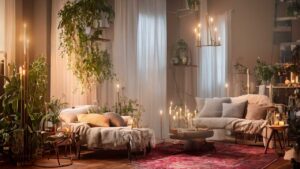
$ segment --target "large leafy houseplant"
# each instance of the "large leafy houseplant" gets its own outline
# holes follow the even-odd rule
[[[18,128],[20,124],[20,120],[21,116],[20,109],[21,89],[20,86],[21,82],[19,73],[16,70],[14,66],[11,66],[12,70],[13,69],[11,77],[5,77],[4,93],[2,94],[0,98],[2,103],[2,112],[0,112],[0,142],[2,142],[2,144],[8,144],[9,141],[12,136],[14,130]]]
[[[69,66],[73,72],[73,73],[80,81],[84,88],[89,87],[97,81],[101,83],[105,80],[113,79],[114,74],[112,68],[113,66],[108,51],[101,48],[101,42],[104,29],[107,25],[103,25],[103,21],[111,22],[114,16],[114,12],[112,7],[107,0],[80,0],[78,1],[68,1],[59,13],[61,20],[58,27],[62,30],[60,37],[62,40],[61,44],[62,50],[62,55],[67,55]]]
[[[39,57],[29,66],[28,75],[27,73],[28,81],[26,89],[23,80],[23,85],[20,84],[24,76],[24,74],[22,79],[20,73],[17,72],[15,66],[11,66],[13,71],[11,76],[5,77],[6,81],[4,87],[4,93],[0,96],[3,110],[0,114],[0,142],[10,142],[9,145],[13,153],[15,160],[19,159],[19,154],[22,150],[22,143],[25,141],[31,143],[26,148],[29,154],[28,155],[32,157],[36,155],[36,152],[39,140],[36,131],[40,130],[39,129],[39,124],[42,118],[45,113],[45,99],[47,91],[48,77],[47,66],[45,57]],[[21,127],[21,110],[25,111],[29,117],[23,120],[27,122]],[[22,95],[22,90],[27,92],[26,96]],[[22,140],[25,133],[27,135],[26,140]]]
[[[40,125],[40,122],[43,117],[45,113],[45,106],[46,98],[48,83],[48,75],[46,59],[45,57],[38,57],[37,59],[33,61],[29,68],[28,89],[28,98],[26,106],[26,110],[30,118],[33,130],[38,130]]]

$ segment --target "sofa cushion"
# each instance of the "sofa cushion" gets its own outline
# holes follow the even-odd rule
[[[94,105],[80,105],[82,106],[78,106],[70,108],[63,109],[60,113],[59,118],[64,122],[69,123],[73,123],[77,121],[78,121],[77,115],[80,114],[87,114],[89,110],[90,109],[96,106]]]
[[[126,124],[124,120],[119,114],[112,112],[108,112],[103,115],[108,118],[110,123],[110,126],[115,127],[119,127],[126,126]]]
[[[268,106],[272,105],[271,101],[270,100],[267,96],[263,95],[253,94],[246,94],[248,95],[244,95],[236,97],[232,97],[231,99],[232,103],[236,103],[246,101],[247,99],[248,103],[249,104],[254,104]]]
[[[193,123],[195,126],[196,127],[201,128],[218,129],[224,129],[227,125],[228,124],[232,121],[237,119],[239,118],[222,117],[200,117],[202,118],[197,118],[193,119]]]
[[[201,111],[205,103],[205,98],[195,97],[196,104],[196,108],[198,111],[199,113]]]
[[[267,114],[267,109],[268,111],[269,106],[262,106],[255,104],[248,104],[247,109],[247,111],[245,119],[250,120],[256,120],[265,119]]]
[[[237,103],[223,103],[222,106],[223,106],[222,109],[222,117],[226,117],[243,118],[244,116],[247,103],[247,101],[243,101],[245,102]]]
[[[222,115],[222,103],[230,103],[230,98],[207,98],[209,99],[205,99],[205,103],[201,111],[199,112],[198,117],[221,117]]]
[[[105,117],[104,115],[91,113],[89,114],[81,114],[77,115],[78,120],[79,122],[83,122],[87,123],[93,127],[107,127],[111,126],[109,124],[109,118]]]

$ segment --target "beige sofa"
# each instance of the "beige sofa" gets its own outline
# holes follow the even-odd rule
[[[267,121],[265,119],[257,120],[246,120],[244,115],[242,118],[226,117],[219,116],[215,117],[214,116],[206,117],[202,117],[198,114],[193,120],[193,125],[198,128],[208,128],[213,130],[214,132],[214,136],[208,139],[213,140],[230,140],[234,139],[232,132],[234,129],[234,125],[233,125],[235,121],[251,123],[252,124],[256,124],[262,127],[260,133],[263,137],[263,139],[265,143],[267,139],[270,134],[270,132],[266,132],[267,129],[266,126]],[[244,101],[248,101],[247,105],[252,104],[254,104],[262,106],[271,106],[273,105],[267,96],[263,95],[262,95],[248,94],[250,95],[246,95],[235,97],[231,97],[230,100],[231,103],[240,103]],[[198,112],[201,112],[205,104],[205,99],[203,98],[198,98],[200,97],[196,98],[197,108]]]
[[[62,126],[69,126],[72,132],[78,133],[80,136],[80,141],[81,145],[85,145],[90,149],[115,149],[113,150],[126,149],[130,145],[130,150],[142,150],[148,146],[155,147],[155,136],[153,130],[148,128],[131,128],[131,121],[129,116],[122,116],[127,126],[119,127],[93,127],[87,123],[82,122],[78,122],[77,115],[82,114],[88,114],[89,110],[95,108],[95,105],[82,105],[75,107],[64,109],[60,112],[60,117]]]

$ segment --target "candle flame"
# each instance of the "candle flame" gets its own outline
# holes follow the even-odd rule
[[[163,113],[162,109],[161,111],[160,109],[160,115],[164,114]]]
[[[228,88],[229,86],[227,82],[225,85],[225,88]]]
[[[211,23],[214,21],[213,17],[210,17],[209,20]]]

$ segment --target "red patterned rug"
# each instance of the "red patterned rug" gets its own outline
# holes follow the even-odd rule
[[[142,158],[136,159],[133,163],[135,168],[150,169],[260,169],[266,167],[277,160],[278,158],[274,151],[268,151],[268,154],[264,154],[264,147],[224,143],[215,143],[216,152],[211,150],[201,150],[196,153],[187,153],[183,152],[183,144],[178,144],[166,145],[161,144],[156,147],[150,154]]]

